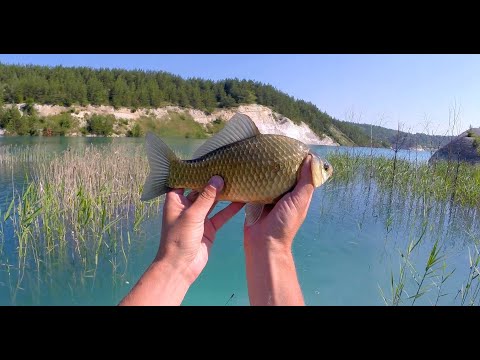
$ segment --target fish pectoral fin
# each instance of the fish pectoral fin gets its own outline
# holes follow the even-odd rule
[[[247,226],[251,226],[257,222],[262,214],[264,208],[264,204],[261,204],[247,203],[245,212],[246,214],[245,225]]]
[[[223,129],[205,142],[204,144],[197,149],[193,156],[194,159],[198,158],[223,146],[253,137],[260,134],[258,129],[252,119],[246,115],[237,112],[227,123]]]

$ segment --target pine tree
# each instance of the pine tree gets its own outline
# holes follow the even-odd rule
[[[16,106],[13,106],[13,107],[7,110],[2,124],[0,124],[0,127],[4,127],[5,128],[11,133],[16,133],[19,128],[21,132],[22,130],[21,128],[22,124],[22,116],[20,112]]]
[[[149,90],[145,84],[141,83],[138,87],[138,102],[139,106],[143,107],[147,107],[150,106],[150,101]]]
[[[203,93],[202,100],[203,104],[203,108],[208,112],[212,113],[217,106],[216,97],[214,92],[213,89],[205,89]]]
[[[49,100],[47,103],[58,105],[63,105],[64,103],[65,97],[65,93],[64,88],[60,81],[52,77],[49,81]]]
[[[204,106],[202,95],[199,87],[198,84],[194,84],[192,87],[191,94],[191,100],[190,102],[193,108],[198,109],[202,109],[204,108],[203,104]]]
[[[164,101],[165,100],[165,96],[163,92],[161,92],[156,81],[153,79],[149,79],[148,83],[146,84],[149,98],[149,105],[155,108],[160,107],[163,100]]]
[[[129,90],[128,86],[126,82],[122,77],[118,77],[114,84],[111,94],[111,104],[116,108],[118,108],[124,106],[130,106],[131,102],[129,98]]]
[[[4,86],[1,82],[0,84],[0,111],[1,111],[4,105]]]
[[[97,77],[93,76],[87,81],[87,98],[89,103],[95,105],[108,105],[109,103],[108,97],[108,93],[103,84]]]

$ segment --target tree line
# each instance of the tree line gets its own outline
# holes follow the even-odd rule
[[[31,102],[35,103],[67,106],[76,105],[110,105],[116,107],[127,107],[135,109],[141,107],[159,107],[170,105],[195,108],[210,113],[216,108],[227,108],[244,104],[258,104],[266,106],[287,117],[297,124],[303,121],[318,135],[327,135],[338,141],[332,126],[339,127],[341,132],[350,130],[349,138],[357,145],[370,145],[370,138],[358,128],[354,131],[345,126],[312,103],[294,98],[270,85],[250,80],[230,79],[215,81],[193,78],[186,79],[161,71],[110,69],[94,69],[86,67],[77,67],[73,68],[58,66],[54,67],[31,65],[24,66],[0,64],[0,103],[17,103]]]
[[[421,133],[411,133],[399,130],[390,129],[375,125],[367,124],[355,124],[367,133],[372,133],[373,138],[387,146],[397,146],[401,149],[408,149],[420,146],[424,148],[430,148],[434,149],[442,147],[452,140],[452,136],[438,135],[429,135]]]

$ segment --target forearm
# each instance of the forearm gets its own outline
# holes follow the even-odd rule
[[[150,266],[128,295],[121,301],[119,305],[147,306],[162,305],[180,305],[183,300],[190,285],[178,270],[166,262],[162,261],[156,261]]]
[[[262,245],[256,245],[250,246],[246,245],[245,250],[247,279],[249,296],[251,305],[304,305],[304,300],[298,280],[295,267],[293,256],[290,249],[278,249],[274,250]]]

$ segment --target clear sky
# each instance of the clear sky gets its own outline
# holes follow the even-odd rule
[[[47,55],[14,55],[0,54],[0,63],[102,67],[131,69],[162,70],[185,77],[198,77],[215,80],[229,78],[250,79],[270,84],[296,98],[310,101],[329,114],[339,119],[374,124],[396,129],[399,123],[405,131],[426,132],[438,134],[458,134],[469,126],[480,127],[480,55],[442,55],[438,54],[410,55],[332,55],[313,54],[249,55],[194,54],[190,55],[143,54],[95,55],[91,54]],[[457,125],[454,129],[449,122],[449,114],[453,114],[454,106],[459,113]]]

